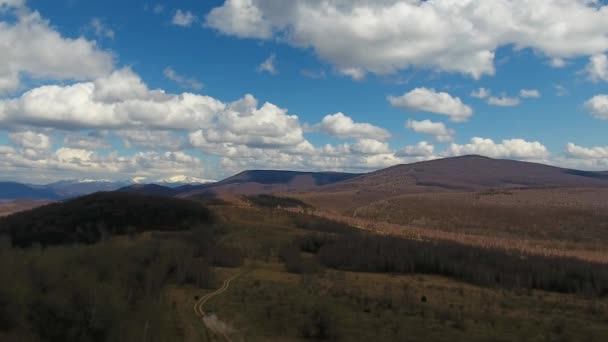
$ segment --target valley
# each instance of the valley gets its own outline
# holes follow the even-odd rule
[[[0,274],[5,281],[0,284],[0,341],[131,341],[304,341],[308,340],[377,341],[569,341],[573,340],[602,341],[608,339],[608,225],[608,183],[603,176],[524,163],[468,157],[395,167],[369,174],[306,174],[277,171],[246,172],[218,183],[170,188],[159,185],[132,186],[113,192],[103,192],[48,204],[33,209],[23,204],[23,211],[0,219]],[[476,177],[465,174],[474,162]]]

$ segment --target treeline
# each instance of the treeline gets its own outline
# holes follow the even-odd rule
[[[177,326],[170,317],[175,314],[175,306],[166,290],[168,285],[190,286],[211,288],[217,286],[211,265],[236,266],[242,261],[238,252],[218,245],[213,231],[207,226],[183,232],[153,234],[143,239],[128,239],[121,243],[109,242],[90,245],[56,246],[43,249],[37,248],[22,249],[5,246],[0,249],[0,333],[0,341],[56,341],[69,342],[136,341],[155,342],[180,340],[183,327]]]
[[[121,235],[153,230],[175,231],[187,229],[193,225],[200,224],[210,224],[214,221],[212,213],[198,202],[174,198],[144,195],[121,192],[112,192],[110,193],[99,193],[60,203],[55,203],[32,210],[15,214],[0,220],[0,234],[9,234],[14,246],[27,247],[37,243],[44,246],[74,243],[94,243],[109,235]]]
[[[272,196],[274,195],[260,194],[262,195],[246,196],[244,197],[254,205],[262,207],[273,208],[281,207],[284,208],[304,208],[302,209],[310,208],[310,206],[302,201],[293,198]]]
[[[333,237],[320,238],[316,237],[299,240],[301,249],[308,252],[316,252],[321,263],[327,267],[350,271],[393,273],[409,274],[414,273],[440,275],[450,277],[478,285],[492,287],[533,289],[590,296],[608,296],[608,265],[587,262],[571,258],[528,255],[502,250],[468,246],[456,243],[409,240],[391,237],[351,233]]]
[[[279,255],[285,264],[286,269],[293,273],[311,273],[320,271],[320,265],[331,268],[349,271],[364,272],[442,275],[481,286],[489,287],[535,289],[563,293],[578,294],[588,296],[608,296],[608,265],[584,261],[573,258],[535,255],[505,250],[470,246],[448,241],[428,241],[412,240],[389,236],[382,236],[359,232],[350,226],[323,219],[314,220],[300,214],[296,219],[299,227],[316,232],[296,239],[282,248]],[[315,260],[305,255],[316,255]]]

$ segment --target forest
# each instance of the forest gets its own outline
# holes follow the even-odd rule
[[[24,247],[39,244],[43,246],[76,243],[95,243],[108,236],[131,234],[154,230],[165,231],[174,231],[185,230],[196,224],[213,224],[213,214],[205,207],[196,202],[176,198],[146,195],[122,192],[101,192],[67,201],[54,203],[36,209],[15,214],[0,220],[0,234],[9,234],[13,245]]]
[[[346,271],[406,274],[425,274],[446,276],[480,286],[513,289],[532,289],[589,296],[602,297],[608,296],[608,267],[603,264],[588,262],[572,258],[526,254],[500,249],[474,247],[446,241],[411,240],[388,236],[381,236],[358,232],[353,229],[347,233],[343,231],[339,234],[324,234],[318,233],[298,238],[290,245],[283,248],[281,254],[287,269],[299,273],[317,269],[309,258],[302,258],[298,252],[312,253],[316,255],[319,263],[327,267]]]

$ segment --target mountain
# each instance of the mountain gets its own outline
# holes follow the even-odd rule
[[[119,189],[116,191],[121,192],[139,194],[145,195],[164,196],[169,196],[169,197],[177,195],[180,192],[172,188],[156,184],[135,184],[128,186]]]
[[[359,176],[359,174],[330,172],[305,172],[273,170],[253,170],[249,171],[245,171],[216,183],[202,185],[192,187],[178,188],[180,191],[179,197],[214,197],[220,195],[241,195],[266,194],[280,192],[309,191],[317,188],[321,186],[343,181]]]
[[[592,172],[560,168],[536,163],[508,160],[495,159],[474,155],[469,156],[455,157],[395,166],[367,174],[345,181],[323,187],[323,191],[342,191],[353,190],[391,194],[408,193],[458,191],[463,192],[490,189],[520,188],[567,187],[608,187],[608,174],[599,172]]]
[[[21,199],[44,200],[56,200],[61,198],[61,195],[52,190],[45,187],[40,188],[32,186],[14,182],[0,182],[0,200],[16,200]]]
[[[80,196],[102,191],[113,191],[119,189],[128,185],[128,182],[117,182],[106,180],[97,180],[83,179],[81,180],[68,180],[52,183],[45,186],[45,187],[54,191],[62,197],[67,198]]]
[[[174,176],[162,179],[155,183],[165,186],[170,187],[178,187],[186,185],[196,185],[213,183],[217,182],[214,180],[202,179],[198,178],[181,175],[176,175],[178,176]]]

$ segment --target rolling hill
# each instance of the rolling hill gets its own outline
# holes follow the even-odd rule
[[[245,171],[216,183],[204,185],[182,188],[179,197],[214,197],[228,195],[241,195],[264,194],[283,192],[308,191],[326,185],[347,180],[359,176],[358,174],[329,172],[304,172],[272,170],[252,170],[250,171]]]
[[[367,174],[348,180],[323,187],[321,191],[345,191],[352,190],[395,194],[406,193],[439,192],[461,192],[478,191],[487,189],[530,188],[563,187],[608,187],[608,173],[594,172],[566,169],[541,164],[519,161],[495,159],[473,155],[468,156],[440,159],[403,165],[399,165]]]
[[[71,243],[95,243],[105,235],[118,235],[153,230],[164,230],[169,231],[186,229],[196,224],[205,224],[213,222],[213,217],[210,211],[199,203],[188,200],[115,191],[116,192],[101,192],[62,202],[53,203],[27,211],[20,212],[0,219],[0,235],[8,233],[14,246],[26,247],[36,243],[43,245],[51,245]]]
[[[180,192],[173,188],[168,187],[155,184],[135,184],[128,186],[124,187],[117,190],[119,192],[124,192],[138,194],[146,195],[167,196],[171,197],[176,195]]]

